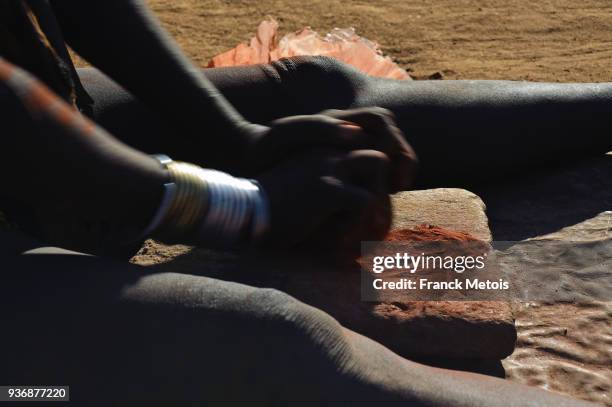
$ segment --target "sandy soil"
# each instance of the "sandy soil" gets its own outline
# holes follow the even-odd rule
[[[267,15],[275,16],[281,23],[281,30],[292,31],[308,25],[323,33],[334,27],[354,26],[363,35],[380,43],[384,51],[390,55],[403,67],[417,77],[426,77],[439,71],[446,78],[535,80],[542,81],[612,81],[612,2],[605,0],[546,0],[537,2],[524,0],[442,0],[434,2],[423,0],[403,1],[291,0],[147,0],[166,26],[193,59],[205,65],[212,56],[233,46],[251,36],[258,22]]]
[[[522,0],[442,0],[434,2],[422,0],[407,1],[273,0],[147,0],[177,41],[198,64],[205,65],[212,56],[250,38],[260,20],[270,14],[280,21],[282,31],[293,31],[308,24],[323,34],[333,27],[355,26],[360,34],[381,44],[384,51],[416,78],[426,78],[435,75],[448,79],[502,79],[568,82],[573,81],[612,81],[612,3],[608,0],[548,0],[537,2]],[[561,305],[543,306],[523,305],[517,315],[519,340],[515,354],[504,363],[509,379],[612,406],[610,397],[612,378],[610,368],[612,327],[610,305],[571,307]],[[162,262],[166,259],[152,256],[147,259],[152,263]]]

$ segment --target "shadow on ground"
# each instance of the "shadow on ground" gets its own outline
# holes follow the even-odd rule
[[[554,232],[565,227],[577,224],[594,217],[603,212],[612,210],[612,154],[610,153],[602,157],[582,162],[567,168],[525,176],[498,185],[483,187],[475,191],[485,202],[493,239],[499,241],[517,241]]]

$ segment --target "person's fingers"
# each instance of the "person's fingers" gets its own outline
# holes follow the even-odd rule
[[[256,144],[253,158],[261,168],[278,162],[279,158],[296,152],[303,152],[306,147],[320,148],[324,146],[342,149],[354,149],[367,144],[367,135],[359,126],[343,120],[324,115],[305,115],[288,117],[276,120],[270,125],[270,130]]]
[[[323,177],[322,181],[326,191],[326,196],[330,197],[334,204],[333,209],[328,215],[326,222],[311,236],[308,243],[331,253],[337,252],[351,246],[350,242],[354,240],[354,236],[350,235],[349,231],[364,220],[371,200],[371,194],[361,188],[350,185],[334,177]]]
[[[418,164],[417,155],[407,141],[405,136],[396,124],[393,113],[387,109],[376,107],[353,109],[345,111],[339,110],[328,110],[321,113],[335,118],[349,121],[358,125],[370,135],[369,139],[368,148],[373,148],[383,152],[388,155],[391,161],[390,181],[391,187],[394,192],[408,188],[413,184]]]
[[[389,230],[391,220],[390,215],[390,207],[388,195],[377,196],[360,187],[348,184],[333,177],[326,177],[326,183],[327,195],[334,198],[335,208],[329,215],[327,222],[313,234],[310,240],[314,245],[345,258],[354,258],[360,255],[360,242],[366,240],[378,240],[383,238]]]
[[[343,239],[345,246],[359,248],[361,241],[374,240],[381,240],[388,232],[391,225],[391,206],[389,194],[373,194],[367,191],[362,188],[344,183],[341,191],[338,191],[339,194],[338,201],[342,203],[346,215],[347,213]]]
[[[338,177],[351,185],[361,187],[376,195],[389,194],[389,189],[388,181],[389,177],[389,158],[382,152],[375,150],[356,150],[348,153],[338,162],[336,172]]]
[[[309,154],[305,156],[296,155],[295,158],[258,177],[270,203],[270,231],[262,245],[283,248],[304,244],[321,248],[326,253],[338,253],[345,258],[359,256],[360,240],[373,240],[382,238],[388,230],[390,221],[389,199],[387,185],[389,160],[384,153],[374,150],[358,150],[340,154]]]
[[[334,170],[325,163],[319,162],[324,160],[306,161],[296,163],[292,162],[286,166],[278,168],[258,179],[267,196],[270,207],[270,230],[263,243],[264,246],[274,246],[278,248],[287,248],[302,242],[324,227],[329,221],[333,214],[339,211],[344,204],[338,191],[341,182],[329,176],[325,176],[321,174],[331,174]]]
[[[350,115],[344,118],[360,125],[365,131],[371,133],[375,138],[375,142],[372,148],[379,148],[391,158],[391,186],[394,191],[405,189],[411,186],[414,180],[418,160],[416,154],[412,148],[408,143],[405,136],[401,130],[397,127],[393,113],[387,109],[379,108],[366,108],[353,110]]]

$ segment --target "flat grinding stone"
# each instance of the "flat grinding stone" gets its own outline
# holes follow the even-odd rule
[[[512,308],[509,303],[493,301],[467,302],[431,301],[380,303],[361,301],[360,274],[340,270],[302,253],[255,253],[238,256],[182,246],[165,246],[149,241],[132,262],[144,265],[162,264],[162,270],[202,275],[262,287],[272,287],[286,292],[304,302],[326,311],[346,327],[375,339],[402,356],[411,357],[431,357],[473,359],[501,359],[512,353],[516,338]],[[394,229],[411,227],[426,223],[465,232],[487,242],[491,240],[484,204],[475,194],[461,189],[435,189],[399,193],[393,197]]]
[[[612,301],[602,301],[588,301],[582,300],[571,302],[527,302],[515,307],[518,336],[516,351],[502,363],[510,380],[530,385],[534,385],[570,396],[599,403],[611,407],[612,379],[610,339],[612,332]],[[575,268],[580,269],[595,266],[608,273],[612,273],[611,264],[593,263],[593,243],[606,244],[608,259],[612,259],[612,211],[604,211],[596,216],[574,225],[537,238],[576,242],[575,257]]]
[[[499,359],[507,356],[513,352],[516,338],[512,308],[509,303],[497,301],[471,301],[467,302],[453,301],[386,303],[375,305],[372,311],[375,317],[380,318],[389,325],[373,335],[384,344],[402,355],[445,357]],[[485,211],[485,205],[477,195],[462,189],[441,188],[435,189],[400,193],[393,197],[394,222],[393,229],[412,227],[423,223],[427,223],[453,230],[466,232],[484,241],[491,242],[491,236]]]
[[[612,245],[612,153],[604,156],[585,161],[570,167],[547,173],[532,174],[526,179],[480,191],[489,209],[488,213],[496,240],[546,239],[558,242],[575,242],[573,271],[597,267],[611,276]],[[612,294],[602,301],[546,302],[525,302],[515,308],[518,337],[515,353],[502,362],[508,379],[612,407],[612,371],[610,367],[612,327]],[[593,254],[595,249],[604,254],[604,262]]]

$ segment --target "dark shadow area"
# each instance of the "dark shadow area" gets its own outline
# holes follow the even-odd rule
[[[565,227],[573,225],[594,217],[605,211],[612,210],[612,155],[608,154],[600,158],[590,160],[565,168],[547,172],[536,173],[502,183],[479,188],[474,190],[485,202],[493,239],[500,241],[516,241],[554,232]]]
[[[477,373],[500,378],[505,378],[505,371],[503,366],[501,360],[480,359],[471,359],[427,358],[416,358],[412,361],[435,367]]]

